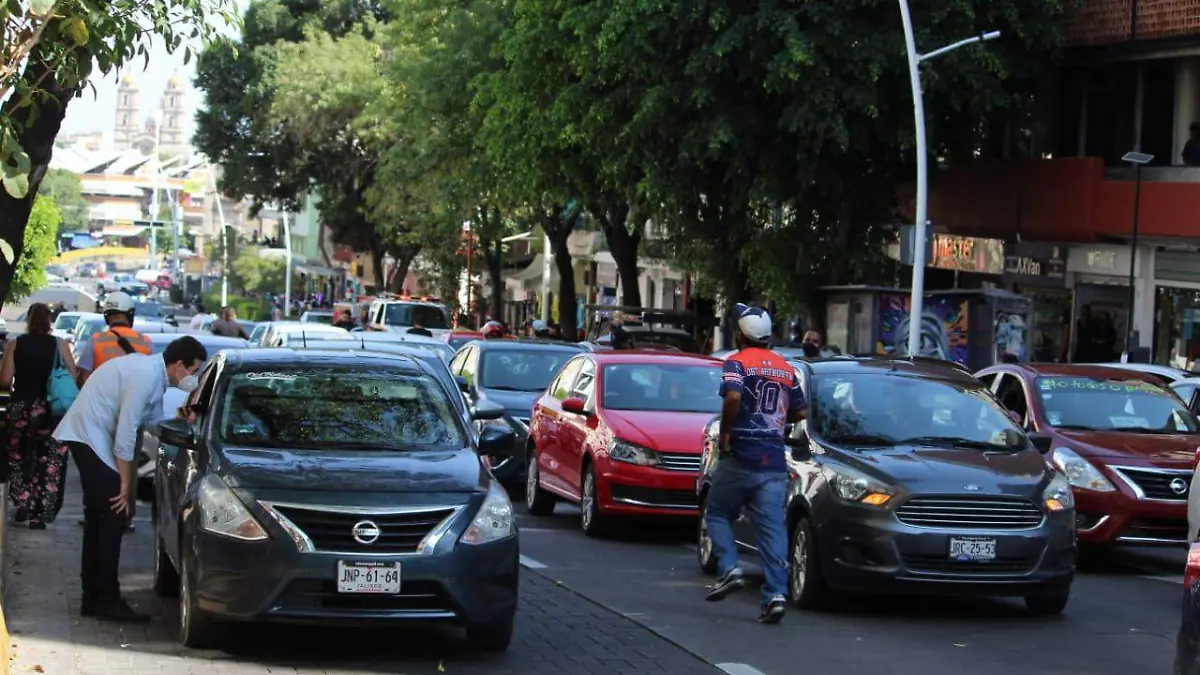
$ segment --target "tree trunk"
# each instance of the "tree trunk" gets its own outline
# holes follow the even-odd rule
[[[503,244],[499,239],[493,242],[480,240],[480,245],[483,251],[488,270],[488,274],[491,291],[489,301],[489,313],[492,319],[499,321],[503,316],[503,299],[504,295],[503,278]]]
[[[594,204],[591,209],[599,219],[611,253],[615,261],[622,288],[622,297],[619,304],[626,306],[640,307],[642,303],[640,292],[638,262],[638,253],[644,230],[636,209],[623,202],[613,206]]]
[[[567,244],[567,236],[557,237],[551,237],[554,250],[554,261],[560,276],[560,281],[558,297],[559,321],[564,338],[568,341],[573,342],[577,341],[577,304],[575,278],[573,263]],[[570,229],[565,232],[569,235]]]
[[[369,250],[373,267],[374,285],[377,293],[382,292],[386,287],[386,283],[383,259],[385,254],[382,248],[373,241],[369,247]]]
[[[410,292],[414,289],[405,289],[404,283],[412,263],[419,251],[418,247],[410,246],[397,247],[392,253],[395,260],[395,264],[391,271],[391,277],[389,285],[391,291],[395,293],[402,293],[406,290]]]
[[[65,116],[67,106],[78,90],[62,86],[42,58],[41,52],[35,47],[24,70],[21,81],[30,86],[41,80],[40,88],[46,93],[34,99],[38,113],[32,123],[21,126],[17,139],[22,148],[29,156],[31,163],[28,192],[25,198],[15,199],[0,187],[0,238],[8,242],[14,252],[11,263],[0,256],[0,308],[6,300],[16,271],[16,264],[23,251],[24,232],[36,196],[51,159],[55,140]],[[8,98],[0,110],[0,115],[20,119],[28,116],[28,110],[18,111],[11,110],[18,96]]]

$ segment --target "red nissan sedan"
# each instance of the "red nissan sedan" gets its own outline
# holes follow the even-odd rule
[[[647,351],[602,351],[580,355],[567,362],[533,408],[526,457],[527,464],[526,501],[531,515],[550,515],[558,499],[580,504],[582,529],[590,536],[601,536],[613,517],[642,515],[698,517],[695,483],[700,471],[705,426],[721,408],[718,392],[722,362],[713,358],[677,352]]]
[[[1183,402],[1150,374],[1105,366],[1054,364],[1005,364],[981,370],[976,376],[989,386],[1001,403],[1024,422],[1027,429],[1048,436],[1047,460],[1067,477],[1073,487],[1076,505],[1077,535],[1080,544],[1187,545],[1187,503],[1197,449],[1200,444],[1200,423]]]

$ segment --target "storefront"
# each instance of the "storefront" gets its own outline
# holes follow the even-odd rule
[[[1006,244],[1005,251],[1003,283],[1005,288],[1030,298],[1033,304],[1033,316],[1029,330],[1030,347],[1029,360],[1043,362],[1063,362],[1070,357],[1073,291],[1067,286],[1066,263],[1066,248],[1058,245],[1017,242]]]
[[[1129,315],[1129,276],[1132,252],[1129,246],[1096,244],[1072,246],[1069,250],[1066,271],[1074,276],[1074,291],[1071,360],[1077,362],[1102,362],[1119,360],[1126,347],[1125,341]],[[1153,248],[1139,247],[1135,277],[1135,315],[1132,319],[1136,337],[1135,345],[1147,348],[1151,346],[1154,306],[1152,275]]]
[[[1154,270],[1155,295],[1154,314],[1153,359],[1155,363],[1172,365],[1190,370],[1195,362],[1200,358],[1200,251],[1161,250],[1155,253]]]
[[[1005,245],[1003,240],[968,237],[944,234],[933,234],[925,283],[927,290],[950,289],[975,289],[990,288],[999,281],[1004,271]]]

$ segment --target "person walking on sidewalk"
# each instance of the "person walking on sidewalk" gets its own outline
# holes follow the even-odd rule
[[[759,622],[778,623],[786,613],[787,574],[786,557],[787,538],[784,509],[788,484],[785,436],[786,424],[799,422],[807,415],[807,405],[794,370],[783,357],[767,349],[772,330],[771,318],[763,309],[738,303],[734,313],[740,350],[725,360],[719,392],[723,399],[718,444],[720,455],[707,498],[705,521],[718,561],[719,580],[711,586],[706,601],[719,601],[745,586],[744,574],[738,565],[737,545],[732,527],[744,507],[748,510],[757,531],[757,545],[765,573]]]
[[[16,509],[15,522],[28,522],[29,529],[44,529],[47,523],[53,522],[61,505],[62,478],[66,466],[67,448],[52,437],[55,423],[48,401],[48,385],[50,374],[60,362],[73,377],[77,376],[74,359],[66,343],[51,334],[51,312],[46,304],[36,303],[28,309],[26,333],[6,345],[0,368],[0,386],[11,387],[11,397],[8,412],[9,437],[7,448],[9,467],[9,498]]]
[[[170,343],[161,356],[137,354],[107,362],[88,379],[75,402],[54,433],[54,437],[67,445],[79,470],[83,491],[85,522],[81,561],[82,603],[81,614],[111,621],[145,621],[149,618],[133,610],[121,597],[118,576],[121,540],[133,516],[136,481],[134,454],[137,428],[146,420],[160,418],[162,398],[167,388],[173,386],[185,391],[194,391],[197,385],[196,373],[208,357],[201,342],[190,336],[184,336]]]

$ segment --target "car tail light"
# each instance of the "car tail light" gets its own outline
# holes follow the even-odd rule
[[[1200,582],[1200,542],[1192,543],[1189,549],[1184,576],[1184,582],[1185,588],[1191,588],[1195,583]]]

